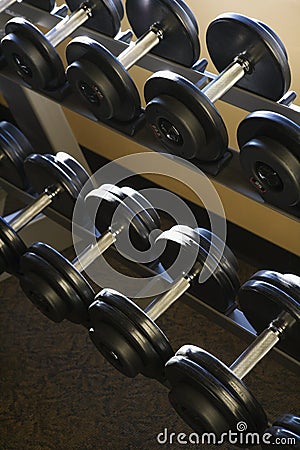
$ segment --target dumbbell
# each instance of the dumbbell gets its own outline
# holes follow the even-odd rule
[[[139,38],[134,45],[130,46],[117,57],[102,45],[92,39],[81,37],[75,38],[67,47],[66,53],[68,64],[67,77],[74,90],[80,94],[96,117],[100,119],[113,119],[123,122],[130,121],[139,115],[141,111],[140,97],[134,82],[127,71],[149,52],[183,65],[190,67],[198,60],[200,52],[197,22],[191,10],[182,0],[127,0],[126,5],[127,16],[134,32]]]
[[[30,143],[22,132],[12,124],[5,121],[0,122],[0,177],[17,187],[21,189],[27,190],[30,186],[24,171],[24,162],[27,156],[35,152],[34,151]]]
[[[267,442],[263,442],[261,446],[263,450],[270,448],[270,444],[275,445],[280,445],[280,449],[285,450],[296,449],[300,449],[300,417],[290,414],[284,414],[276,419],[271,426],[266,429],[264,435]]]
[[[237,14],[226,14],[218,17],[209,25],[206,36],[207,45],[210,56],[215,66],[222,73],[201,90],[199,84],[194,84],[181,76],[167,71],[158,72],[147,80],[144,90],[145,99],[147,103],[146,112],[146,118],[154,133],[168,151],[187,159],[195,158],[204,161],[213,161],[219,159],[228,148],[228,136],[225,124],[214,103],[221,98],[235,85],[244,89],[272,100],[279,100],[289,87],[291,79],[288,57],[283,44],[275,32],[262,22]]]
[[[63,86],[66,80],[64,67],[56,48],[59,44],[72,34],[75,30],[84,24],[88,27],[101,33],[111,36],[115,36],[119,30],[120,26],[120,22],[123,17],[123,8],[121,0],[105,1],[107,0],[91,0],[82,2],[81,0],[67,0],[66,2],[72,14],[63,19],[45,35],[36,27],[28,21],[23,18],[15,18],[10,20],[6,25],[5,29],[6,35],[2,40],[2,50],[6,60],[10,65],[25,82],[34,89],[52,91]]]
[[[34,202],[26,207],[11,220],[9,222],[4,218],[0,216],[0,274],[5,271],[15,275],[19,274],[19,264],[21,255],[26,251],[27,247],[20,237],[18,233],[50,205],[66,217],[71,219],[74,206],[82,188],[88,179],[88,175],[84,169],[75,159],[63,152],[60,152],[55,155],[43,155],[33,154],[27,157],[24,162],[24,169],[27,177],[36,192],[42,193],[34,200]]]
[[[250,114],[242,121],[238,128],[237,135],[240,151],[240,161],[244,174],[251,183],[257,189],[261,196],[266,202],[282,207],[294,206],[300,203],[300,128],[298,124],[284,116],[280,114],[269,111],[258,111]]]
[[[236,430],[238,422],[244,421],[247,425],[247,432],[253,432],[261,434],[267,426],[267,419],[262,407],[242,380],[270,351],[278,342],[282,342],[282,346],[292,354],[298,352],[299,359],[299,328],[300,310],[299,302],[300,296],[300,278],[296,276],[284,275],[269,271],[261,271],[256,274],[241,287],[238,296],[241,309],[255,329],[266,327],[254,341],[232,365],[228,367],[211,354],[200,348],[188,345],[183,347],[166,363],[166,376],[171,386],[169,394],[169,399],[173,407],[186,423],[197,432],[214,432],[218,436],[230,430]]]
[[[95,294],[82,272],[102,254],[115,242],[123,236],[122,229],[129,219],[129,230],[133,245],[137,248],[146,250],[151,246],[149,241],[151,232],[160,227],[160,220],[156,211],[146,198],[136,191],[127,187],[120,188],[112,185],[103,185],[88,196],[87,203],[102,199],[95,225],[104,233],[97,241],[86,248],[76,259],[71,262],[54,249],[43,243],[35,243],[23,255],[20,262],[20,284],[24,292],[34,305],[46,316],[54,322],[60,322],[67,319],[76,323],[86,324],[88,318],[87,308],[94,302]],[[113,216],[119,207],[123,223],[119,223],[120,228],[114,232],[110,229]]]
[[[131,300],[120,293],[110,289],[103,289],[95,298],[95,302],[89,307],[90,324],[91,322],[90,335],[91,339],[97,348],[108,361],[118,370],[127,377],[134,377],[140,373],[148,377],[164,382],[164,367],[166,362],[174,353],[166,336],[155,322],[164,312],[188,290],[197,292],[198,297],[205,298],[205,301],[216,307],[233,306],[235,294],[239,286],[238,276],[236,272],[237,262],[230,249],[226,246],[222,257],[217,246],[212,244],[211,255],[204,249],[210,246],[212,235],[210,231],[202,229],[194,230],[188,227],[177,226],[161,235],[155,240],[166,243],[163,253],[167,252],[170,259],[175,258],[173,250],[180,247],[186,254],[197,251],[197,261],[189,271],[182,270],[183,276],[164,294],[153,301],[143,310]],[[220,261],[216,270],[204,284],[198,284],[198,276],[204,264],[210,269],[216,256]],[[229,299],[229,289],[232,293]],[[231,279],[229,283],[229,272]]]

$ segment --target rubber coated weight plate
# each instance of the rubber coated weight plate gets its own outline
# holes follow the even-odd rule
[[[222,118],[218,111],[205,95],[191,82],[177,74],[166,71],[161,71],[150,77],[145,84],[144,94],[147,105],[146,110],[146,118],[154,134],[171,153],[186,159],[196,158],[205,161],[218,160],[228,148],[228,134]]]
[[[266,201],[280,205],[296,205],[300,200],[300,129],[299,125],[287,118],[279,114],[268,111],[258,111],[247,116],[240,124],[237,133],[240,150],[240,157],[241,165],[247,177],[259,190],[262,196]]]
[[[140,373],[152,378],[156,375],[157,367],[160,367],[160,358],[146,338],[131,320],[130,318],[121,312],[117,306],[116,308],[108,303],[106,298],[102,301],[100,292],[96,298],[96,300],[89,309],[91,324],[90,337],[100,352],[120,371],[126,376],[133,377]],[[131,348],[130,356],[134,356],[133,360],[127,360],[129,355],[127,354],[128,344]],[[102,331],[102,324],[106,324],[105,335]],[[142,366],[135,366],[136,362],[142,362]],[[116,349],[112,344],[117,343]],[[135,350],[135,354],[131,351]]]
[[[26,157],[34,152],[33,148],[27,139],[17,127],[7,122],[0,122],[0,176],[21,189],[25,189],[28,188],[28,181],[25,175],[23,164]]]
[[[259,281],[263,281],[268,283],[287,293],[290,296],[294,298],[300,305],[300,277],[296,276],[297,275],[282,274],[278,272],[266,270],[262,270],[252,275],[251,280]]]
[[[265,436],[267,433],[271,435],[270,440],[269,438],[270,443],[262,446],[263,450],[269,448],[271,443],[276,446],[276,438],[281,440],[280,448],[288,450],[300,448],[300,418],[291,414],[281,415],[278,419],[276,419],[272,426],[266,429]]]
[[[6,35],[2,40],[2,48],[6,59],[14,71],[30,86],[34,89],[41,90],[54,90],[64,85],[66,80],[63,64],[57,52],[41,31],[25,19],[19,17],[11,20],[6,24],[5,29]]]
[[[31,246],[31,251],[39,255],[60,273],[67,284],[68,283],[76,292],[78,296],[74,299],[70,299],[69,301],[72,305],[73,315],[77,317],[77,321],[86,321],[87,309],[94,300],[95,294],[89,284],[81,274],[81,273],[76,270],[70,261],[65,258],[61,254],[51,247],[42,243],[36,243]],[[77,297],[80,297],[80,303],[74,303]]]
[[[300,417],[292,415],[293,414],[286,414],[277,418],[273,424],[274,425],[280,426],[285,428],[290,431],[296,434],[300,437]]]
[[[152,51],[152,53],[164,58],[185,66],[190,67],[198,60],[200,53],[200,45],[198,37],[198,30],[195,26],[195,18],[191,19],[192,13],[187,6],[182,7],[183,2],[174,0],[151,0],[151,2],[146,0],[127,0],[126,5],[126,10],[128,19],[133,30],[137,37],[141,37],[145,33],[156,23],[163,30],[163,38],[159,44]]]
[[[141,194],[137,191],[129,187],[122,187],[121,189],[124,194],[129,197],[137,203],[138,207],[138,214],[140,218],[145,224],[150,231],[160,228],[161,224],[160,223],[160,218],[156,210],[148,200]]]
[[[163,376],[165,363],[175,354],[167,338],[160,328],[156,324],[147,314],[132,301],[123,295],[111,289],[106,289],[101,292],[101,299],[120,311],[124,314],[134,323],[136,327],[145,337],[149,343],[150,346],[153,347],[159,358],[159,365],[160,369],[159,378]],[[152,366],[151,361],[150,364]]]
[[[25,252],[27,248],[23,241],[18,235],[9,225],[4,218],[0,217],[0,274],[7,272],[13,274],[18,273],[19,269],[19,262],[21,255]]]
[[[174,408],[184,420],[195,431],[200,434],[204,432],[214,432],[218,436],[230,429],[235,431],[237,423],[245,418],[249,419],[249,413],[236,399],[227,388],[219,382],[221,381],[199,364],[186,357],[174,355],[176,356],[171,358],[166,365],[166,376],[172,387],[169,395],[169,399]],[[189,395],[189,392],[192,387],[193,396]],[[190,397],[188,402],[185,400],[188,395]]]
[[[285,311],[295,318],[295,322],[284,334],[284,338],[278,343],[278,347],[300,360],[299,342],[300,338],[300,328],[299,324],[300,318],[300,311],[299,302],[294,298],[278,288],[269,283],[253,279],[246,282],[241,288],[238,294],[238,301],[241,308],[246,317],[258,334],[268,327],[270,323],[278,317],[281,313]]]
[[[83,25],[88,28],[96,31],[103,34],[113,37],[117,34],[120,28],[120,21],[123,17],[124,12],[121,0],[89,0],[84,3],[92,9],[92,17]],[[76,11],[82,4],[82,0],[67,0],[66,3],[72,12]]]
[[[78,191],[71,178],[55,163],[47,155],[42,155],[34,154],[25,159],[24,166],[25,172],[36,192],[41,193],[48,187],[56,185],[62,187],[61,191],[53,200],[51,206],[66,217],[72,218],[74,206],[78,196]]]
[[[51,320],[58,323],[66,319],[76,323],[82,323],[83,319],[83,314],[78,318],[74,314],[73,305],[82,303],[76,292],[69,284],[67,284],[61,274],[50,264],[39,255],[29,250],[21,257],[20,264],[20,283],[21,287],[28,298],[43,314]]]
[[[42,9],[46,11],[51,12],[53,9],[55,5],[55,0],[23,0],[25,4],[26,3],[27,3],[37,8]]]
[[[113,218],[117,208],[122,208],[122,213],[118,212],[118,219],[122,219],[122,222],[114,225],[120,228],[126,222],[130,222],[129,231],[130,241],[134,247],[141,251],[149,249],[149,230],[136,212],[139,212],[139,207],[135,201],[129,206],[126,203],[127,195],[125,195],[119,187],[107,184],[103,186],[87,195],[85,199],[87,210],[93,213],[97,210],[96,219],[96,227],[102,234],[111,228]],[[136,206],[136,211],[133,211],[130,206]],[[101,204],[98,203],[101,198]],[[118,231],[114,229],[113,231]]]
[[[67,77],[74,90],[79,92],[93,113],[98,119],[103,120],[114,119],[118,121],[129,121],[140,115],[141,111],[141,105],[139,93],[132,79],[128,73],[113,54],[103,46],[97,42],[87,37],[80,37],[73,40],[68,46],[66,51],[67,59],[69,66],[67,70]]]
[[[67,153],[63,152],[59,152],[55,154],[55,160],[59,165],[62,164],[62,168],[68,167],[74,172],[78,179],[80,188],[79,193],[83,187],[89,179],[89,176],[87,172],[83,167],[77,160]]]
[[[180,251],[184,252],[182,257],[183,266],[182,264],[180,275],[183,273],[192,273],[195,268],[196,263],[203,265],[205,261],[206,270],[212,275],[203,283],[198,283],[198,275],[191,285],[189,291],[216,309],[223,312],[234,305],[235,292],[231,282],[226,273],[221,267],[217,265],[213,256],[208,254],[206,250],[200,244],[181,232],[172,229],[161,234],[156,241],[166,241],[166,248],[160,256],[160,260],[166,270],[168,269],[178,257]],[[191,254],[195,259],[193,268],[191,269]],[[173,277],[175,276],[171,273]]]
[[[241,56],[249,60],[252,67],[252,72],[246,75],[242,80],[237,83],[237,86],[272,100],[277,101],[284,95],[290,86],[291,76],[289,67],[286,55],[281,46],[268,30],[258,22],[245,16],[237,14],[222,14],[215,19],[209,26],[207,30],[206,37],[207,47],[211,58],[218,71],[221,72],[233,62],[236,57]]]
[[[220,385],[223,385],[242,406],[243,408],[247,410],[250,416],[250,420],[247,421],[248,429],[249,432],[250,425],[253,432],[261,433],[267,425],[267,418],[263,409],[259,403],[242,381],[224,364],[214,356],[202,349],[195,346],[186,345],[180,348],[180,350],[175,354],[178,356],[185,356],[201,366],[220,381]]]

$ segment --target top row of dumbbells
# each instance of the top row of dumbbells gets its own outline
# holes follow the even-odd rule
[[[101,119],[113,118],[120,121],[129,121],[139,116],[141,109],[140,97],[128,70],[149,52],[187,67],[193,67],[199,59],[200,53],[199,31],[196,19],[189,7],[181,0],[126,0],[126,11],[132,30],[139,39],[117,57],[98,42],[86,37],[78,37],[68,45],[66,53],[68,65],[66,73],[62,62],[55,48],[82,25],[106,35],[116,38],[124,12],[121,0],[95,0],[91,1],[67,0],[66,3],[72,13],[45,35],[29,22],[21,17],[12,19],[6,24],[2,47],[3,54],[13,70],[17,72],[31,88],[47,91],[57,90],[66,83],[66,76],[71,85],[83,96],[97,117]],[[213,63],[220,72],[227,69],[222,80],[222,89],[218,83],[211,89],[204,89],[201,102],[203,111],[212,112],[211,104],[236,84],[241,87],[264,97],[277,101],[285,94],[290,85],[291,77],[287,54],[284,45],[274,31],[259,21],[237,14],[222,14],[209,25],[206,36],[208,50]],[[193,84],[176,76],[171,77],[169,73],[160,73],[158,77],[152,78],[145,85],[145,96],[147,102],[163,89],[165,95],[172,94],[176,82],[177,97],[186,94],[191,102],[197,90]],[[38,2],[49,11],[53,6],[53,0]],[[0,9],[4,10],[13,0],[2,0]],[[218,115],[214,112],[214,119],[222,129]],[[26,1],[35,5],[35,1]]]

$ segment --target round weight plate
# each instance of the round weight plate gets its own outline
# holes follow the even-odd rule
[[[129,377],[134,377],[139,373],[151,378],[156,378],[158,371],[158,367],[161,368],[161,362],[159,356],[152,346],[130,318],[121,312],[118,307],[116,308],[109,304],[106,297],[103,302],[99,293],[96,300],[89,309],[91,324],[90,336],[93,342],[98,349],[108,360],[112,364],[122,373]],[[102,325],[105,324],[105,333],[102,332]],[[128,355],[128,346],[130,352]],[[140,364],[136,365],[137,361]]]
[[[9,225],[4,218],[0,217],[0,274],[7,272],[16,275],[19,271],[19,263],[21,255],[25,252],[27,248],[25,244],[15,231]]]
[[[189,236],[199,244],[206,252],[211,254],[214,259],[219,259],[219,265],[226,273],[232,288],[234,297],[240,286],[239,278],[237,273],[238,267],[238,263],[235,257],[227,245],[226,244],[222,255],[219,249],[218,244],[221,246],[222,242],[218,236],[214,235],[217,245],[213,244],[211,241],[212,237],[212,233],[208,230],[201,228],[197,228],[194,230],[189,227],[178,225],[180,226],[175,226],[171,229],[180,231]]]
[[[171,358],[166,365],[166,376],[172,387],[169,395],[169,399],[174,408],[184,420],[195,431],[200,434],[204,432],[213,432],[219,437],[225,432],[229,430],[236,430],[237,422],[244,421],[251,424],[250,415],[245,407],[237,401],[236,396],[221,383],[221,381],[199,364],[186,357],[174,355],[176,357]],[[191,387],[195,396],[190,396],[188,403],[185,398]]]
[[[48,154],[47,157],[53,164],[58,166],[72,181],[75,190],[76,189],[78,193],[78,196],[80,192],[82,187],[82,186],[77,176],[74,171],[69,167],[71,166],[66,165],[61,161],[56,158],[56,155],[52,155]]]
[[[0,45],[0,69],[4,67],[5,67],[6,63],[6,60],[2,52],[1,42]]]
[[[145,337],[151,346],[159,356],[159,372],[157,375],[158,378],[164,378],[164,364],[175,354],[166,336],[153,320],[140,308],[132,301],[123,295],[111,289],[106,289],[101,292],[100,298],[104,301],[120,311],[128,317],[133,322],[136,327]],[[148,364],[152,366],[152,363]]]
[[[241,308],[246,317],[258,334],[267,328],[271,322],[277,318],[282,312],[286,312],[295,318],[295,323],[285,331],[282,341],[279,342],[278,347],[300,360],[300,355],[298,343],[300,338],[300,328],[299,324],[300,318],[300,309],[299,302],[282,290],[271,284],[260,280],[250,279],[241,288],[238,294],[238,301]]]
[[[78,191],[71,178],[55,163],[46,155],[42,155],[34,154],[25,159],[24,166],[26,175],[36,192],[41,193],[48,187],[55,185],[60,185],[62,188],[61,192],[54,198],[51,207],[55,209],[67,218],[72,218],[74,205],[78,196]]]
[[[276,287],[285,292],[290,296],[295,298],[300,305],[300,277],[294,275],[286,274],[282,274],[278,272],[266,270],[262,270],[252,275],[251,279],[257,281],[263,281],[275,286]]]
[[[265,412],[260,404],[256,399],[251,392],[239,378],[228,367],[215,357],[201,348],[189,345],[186,345],[179,350],[175,355],[186,357],[198,364],[219,380],[221,385],[223,385],[242,406],[247,409],[250,416],[250,423],[246,422],[248,426],[247,430],[249,431],[250,425],[253,432],[261,433],[267,425],[267,418]]]
[[[157,229],[160,229],[160,218],[154,207],[151,204],[144,196],[137,191],[129,187],[122,187],[121,189],[123,194],[125,195],[125,202],[133,212],[135,212],[138,217],[144,224],[150,232]]]
[[[167,71],[163,71],[155,74],[148,79],[145,85],[144,94],[147,103],[146,112],[146,119],[154,134],[169,152],[187,159],[196,158],[203,161],[211,161],[219,159],[228,148],[228,137],[226,128],[222,118],[215,107],[193,83],[179,75]]]
[[[172,265],[177,258],[180,251],[184,252],[182,259],[184,265],[186,261],[187,267],[181,267],[181,273],[174,275],[171,270],[171,277],[176,278],[184,272],[192,273],[193,269],[190,270],[191,262],[190,254],[197,256],[196,263],[203,265],[205,260],[205,267],[211,275],[208,280],[200,284],[197,277],[191,284],[189,291],[216,309],[223,312],[226,311],[234,305],[235,294],[230,280],[225,271],[219,266],[216,267],[216,262],[213,256],[208,254],[206,250],[200,244],[181,232],[171,230],[162,233],[157,240],[157,242],[165,242],[166,244],[164,251],[160,256],[160,260],[166,270]],[[195,268],[195,263],[193,267]]]
[[[29,187],[28,181],[25,175],[23,164],[26,157],[34,152],[33,148],[27,139],[17,127],[7,122],[0,122],[0,176],[21,189],[25,189]]]
[[[67,47],[66,53],[68,62],[67,77],[72,87],[79,93],[96,117],[101,120],[113,119],[122,122],[126,122],[131,120],[140,115],[141,111],[140,97],[137,89],[132,79],[129,74],[115,56],[103,46],[97,42],[87,37],[80,37],[73,40]]]
[[[71,286],[76,291],[77,295],[80,299],[80,303],[73,303],[72,307],[73,311],[73,316],[76,317],[78,323],[85,322],[87,314],[87,309],[94,301],[95,294],[88,282],[85,279],[74,267],[71,262],[66,259],[66,258],[53,248],[43,243],[36,243],[31,246],[31,251],[42,257],[46,261],[60,273],[67,284]]]
[[[51,12],[55,6],[55,0],[23,0],[25,4],[26,3],[27,3],[37,8],[42,9],[46,11]]]
[[[200,53],[200,45],[198,37],[198,27],[195,27],[195,19],[186,4],[183,8],[183,2],[175,0],[153,0],[149,1],[141,0],[127,0],[126,5],[126,10],[128,19],[133,30],[137,37],[144,35],[154,24],[161,28],[163,32],[163,38],[159,44],[152,51],[152,53],[164,58],[185,66],[190,67],[198,60]]]
[[[122,214],[124,222],[117,225],[120,229],[125,221],[130,221],[129,230],[130,241],[134,247],[143,252],[150,248],[149,237],[150,231],[141,219],[139,215],[139,205],[134,201],[127,205],[125,201],[127,197],[125,193],[123,193],[121,189],[114,185],[106,184],[88,194],[85,199],[87,210],[93,212],[97,211],[96,218],[96,227],[102,234],[111,228],[113,217],[118,207],[122,208]],[[120,212],[118,210],[118,219],[121,218]],[[136,207],[135,211],[130,208],[131,206]],[[101,199],[100,207],[98,207],[100,199]],[[113,231],[118,231],[114,229]]]
[[[249,115],[240,123],[237,133],[238,140],[240,148],[240,157],[241,165],[247,177],[258,190],[263,198],[269,202],[281,206],[292,206],[297,204],[300,200],[300,130],[298,125],[289,119],[279,114],[267,111],[259,111]]]
[[[84,3],[92,9],[92,17],[87,20],[85,27],[96,31],[103,34],[113,37],[117,34],[120,28],[120,22],[123,18],[124,12],[121,0],[89,0]],[[72,13],[82,6],[82,0],[66,0],[66,3]]]
[[[66,79],[63,64],[57,52],[41,31],[32,24],[23,18],[18,17],[11,20],[7,23],[5,29],[6,35],[2,41],[2,48],[6,59],[14,71],[32,88],[38,90],[54,90],[64,85]]]
[[[83,187],[89,179],[89,175],[82,165],[74,158],[72,156],[67,153],[63,152],[58,152],[55,156],[55,161],[63,168],[68,167],[74,172],[77,177],[79,181],[79,193]]]
[[[60,273],[49,263],[29,248],[29,250],[21,257],[20,264],[20,283],[21,287],[28,298],[43,314],[51,320],[58,323],[66,319],[76,323],[82,323],[83,319],[82,313],[78,321],[75,313],[73,317],[74,307],[79,305],[81,301],[76,292],[71,285],[66,282]]]
[[[221,72],[225,69],[233,62],[236,57],[241,56],[247,60],[251,64],[252,71],[236,84],[237,86],[272,100],[277,101],[284,95],[290,86],[291,78],[290,70],[286,56],[279,43],[265,26],[254,20],[242,15],[236,14],[222,14],[215,19],[208,27],[206,37],[207,47],[211,58],[218,71]]]
[[[273,424],[274,425],[281,426],[292,432],[296,434],[300,437],[300,417],[290,414],[286,414],[277,418]]]

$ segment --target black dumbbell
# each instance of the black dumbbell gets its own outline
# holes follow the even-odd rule
[[[127,187],[120,188],[112,185],[103,185],[102,187],[92,192],[88,197],[87,201],[93,203],[101,198],[101,202],[96,223],[103,235],[97,241],[86,248],[72,263],[54,249],[43,243],[34,243],[22,257],[20,263],[20,285],[27,296],[41,311],[45,315],[54,322],[60,322],[67,319],[76,323],[85,324],[88,318],[87,310],[96,296],[87,280],[81,273],[122,236],[122,229],[124,225],[130,219],[129,230],[133,245],[140,249],[147,250],[150,246],[150,233],[160,227],[160,220],[156,211],[148,201],[139,192]],[[123,221],[118,231],[114,232],[110,229],[113,216],[118,208]]]
[[[34,151],[31,145],[23,133],[16,127],[10,123],[4,121],[0,123],[0,177],[17,187],[26,190],[29,188],[29,183],[24,171],[24,162],[27,156],[35,152]]]
[[[81,95],[97,118],[102,119],[113,119],[123,122],[132,120],[141,113],[141,105],[139,93],[128,71],[135,64],[143,57],[150,52],[183,65],[190,67],[198,60],[200,52],[197,22],[192,12],[182,0],[127,0],[126,5],[127,16],[134,32],[139,38],[135,44],[130,46],[117,57],[102,45],[92,39],[80,37],[76,38],[67,46],[66,55],[69,66],[67,70],[67,77],[70,83]]]
[[[300,126],[283,115],[269,111],[258,111],[250,114],[243,120],[239,126],[237,133],[238,141],[240,149],[240,162],[243,170],[247,178],[255,187],[266,202],[282,207],[294,206],[300,203]]]
[[[242,380],[283,337],[282,344],[291,353],[298,353],[299,359],[300,278],[295,276],[289,276],[267,271],[261,271],[255,275],[240,288],[239,295],[239,303],[246,316],[256,329],[262,329],[264,325],[270,323],[236,361],[229,368],[215,357],[204,350],[194,346],[183,346],[166,365],[166,375],[171,387],[169,394],[169,400],[179,415],[197,432],[214,432],[218,436],[231,430],[237,431],[237,424],[242,421],[247,424],[247,432],[262,433],[267,426],[267,419],[262,407]]]
[[[24,242],[19,236],[18,232],[21,230],[49,206],[55,209],[65,216],[71,219],[74,206],[82,188],[88,179],[88,175],[80,164],[68,154],[61,152],[55,155],[42,155],[34,154],[27,157],[24,163],[25,172],[36,192],[41,193],[33,203],[26,207],[9,222],[4,217],[0,218],[0,273],[5,271],[17,275],[19,272],[19,264],[21,255],[25,252],[27,248]]]
[[[215,19],[209,26],[206,35],[208,50],[214,64],[221,74],[201,90],[199,85],[193,83],[179,75],[167,71],[159,72],[148,79],[145,85],[144,93],[147,104],[146,111],[146,118],[155,135],[170,152],[188,159],[196,158],[203,161],[211,161],[219,159],[228,148],[228,137],[225,124],[214,103],[223,96],[235,85],[259,95],[274,100],[279,100],[289,87],[291,78],[286,50],[279,38],[267,25],[239,14],[223,14]]]
[[[290,414],[284,414],[276,419],[271,426],[266,429],[264,434],[264,438],[261,446],[263,450],[270,448],[270,445],[275,445],[280,446],[280,449],[285,450],[300,449],[300,417]]]
[[[95,301],[89,308],[89,312],[91,324],[90,336],[94,344],[103,355],[115,368],[128,377],[134,377],[140,373],[148,377],[164,382],[164,365],[174,352],[166,336],[155,322],[164,312],[188,290],[197,291],[197,295],[212,305],[223,308],[225,302],[227,306],[233,306],[233,300],[240,284],[236,272],[237,262],[227,245],[222,257],[220,253],[218,247],[212,244],[210,257],[205,249],[210,246],[212,235],[208,230],[200,229],[194,230],[188,227],[176,227],[161,234],[156,240],[167,244],[164,250],[171,260],[177,255],[172,251],[180,246],[186,254],[197,251],[197,261],[188,272],[181,267],[182,277],[163,295],[156,299],[143,310],[132,301],[123,295],[111,289],[104,289],[96,296]],[[216,256],[220,260],[219,264],[209,280],[199,285],[197,278],[204,264],[210,269]],[[232,279],[229,283],[229,272]],[[231,297],[229,298],[229,290],[231,290]]]
[[[6,35],[2,40],[2,50],[6,60],[10,65],[26,83],[34,89],[51,91],[59,88],[64,85],[66,80],[64,67],[56,48],[62,42],[78,28],[84,24],[88,27],[101,33],[111,36],[115,36],[120,28],[120,22],[123,17],[123,8],[121,0],[105,1],[107,0],[90,0],[82,2],[81,0],[67,0],[66,2],[72,14],[63,19],[52,29],[45,35],[36,27],[28,21],[22,18],[14,18],[7,23],[5,29]]]

